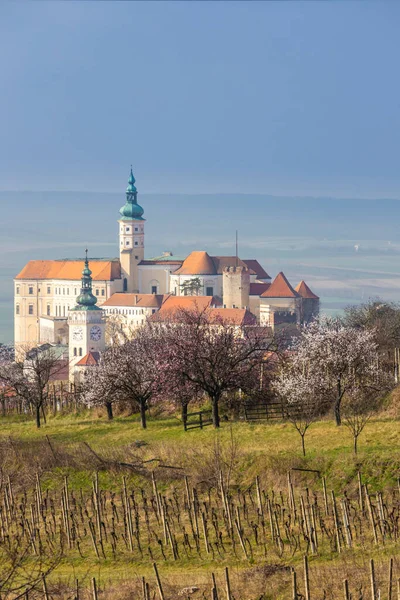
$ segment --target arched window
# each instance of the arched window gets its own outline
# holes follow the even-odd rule
[[[77,356],[77,349],[75,346],[74,351],[74,356]]]

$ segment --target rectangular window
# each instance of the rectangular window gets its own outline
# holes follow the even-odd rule
[[[136,256],[135,254],[135,260],[139,260],[139,256]]]
[[[103,288],[101,291],[101,295],[104,296],[105,296],[105,291]]]
[[[63,293],[65,296],[66,291],[64,287],[63,289]]]
[[[207,287],[206,290],[206,295],[209,296],[213,296],[213,287]]]
[[[20,306],[18,303],[16,306],[16,315],[19,315],[20,313]]]
[[[152,286],[151,289],[151,293],[153,294],[157,294],[157,286]]]
[[[75,346],[74,351],[74,356],[77,356],[77,349]]]
[[[79,348],[79,356],[82,356],[82,348]]]
[[[28,292],[31,296],[34,292],[33,291],[33,287],[31,286],[29,286]]]
[[[138,246],[138,242],[136,240],[134,243],[135,246]]]
[[[138,232],[138,228],[136,226],[135,228],[135,232]]]
[[[33,315],[34,313],[33,308],[34,310],[34,308],[33,304],[29,304],[28,309],[28,313],[29,315]]]
[[[51,309],[50,304],[47,304],[47,314],[49,317],[51,313]]]
[[[126,240],[126,246],[129,246],[129,240]]]
[[[99,289],[96,289],[95,292],[96,296],[99,296]]]
[[[19,294],[20,292],[20,288],[18,285],[16,288],[16,294]]]
[[[77,295],[78,294],[77,289],[76,287],[74,291],[75,295]]]
[[[69,295],[69,288],[67,288],[67,295]]]
[[[51,287],[49,286],[47,286],[47,294],[50,294],[51,292]]]

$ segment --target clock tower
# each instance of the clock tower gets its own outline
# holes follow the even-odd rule
[[[100,352],[104,350],[105,346],[105,322],[104,311],[100,308],[96,306],[97,299],[92,292],[92,272],[89,267],[87,249],[84,267],[82,274],[82,280],[80,295],[76,298],[77,305],[69,311],[68,321],[69,329],[69,364],[70,380],[75,381],[75,365],[85,356],[90,352]]]
[[[138,265],[144,258],[144,226],[145,220],[143,217],[144,210],[137,202],[137,189],[135,186],[135,179],[131,168],[130,175],[126,192],[126,204],[120,209],[119,230],[120,263],[124,280],[124,291],[136,293],[140,292],[138,276]]]

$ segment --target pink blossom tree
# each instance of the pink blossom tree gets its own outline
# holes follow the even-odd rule
[[[128,402],[132,408],[139,408],[142,428],[146,428],[147,424],[146,414],[150,400],[159,395],[163,385],[163,369],[164,361],[162,348],[160,344],[161,339],[156,329],[150,325],[146,325],[136,331],[132,339],[120,345],[111,346],[103,353],[99,368],[91,374],[85,388],[84,396],[87,403],[106,405],[108,418],[112,418],[112,406],[115,402],[122,401]]]
[[[270,337],[266,337],[266,329],[254,327],[239,327],[234,323],[213,317],[212,309],[202,310],[179,310],[169,322],[164,322],[160,327],[163,331],[163,343],[167,365],[166,372],[169,372],[178,389],[183,385],[187,385],[193,390],[207,395],[211,403],[213,424],[217,429],[220,425],[219,407],[221,399],[226,392],[239,389],[247,384],[251,378],[258,378],[261,364],[267,352],[275,348],[275,343]]]

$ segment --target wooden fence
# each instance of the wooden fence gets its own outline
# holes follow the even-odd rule
[[[211,410],[207,410],[203,411],[195,412],[191,413],[187,413],[186,418],[184,421],[184,430],[187,431],[191,429],[195,429],[199,428],[201,429],[204,427],[212,424],[212,420],[211,416],[212,414]],[[194,420],[191,419],[194,418]]]

